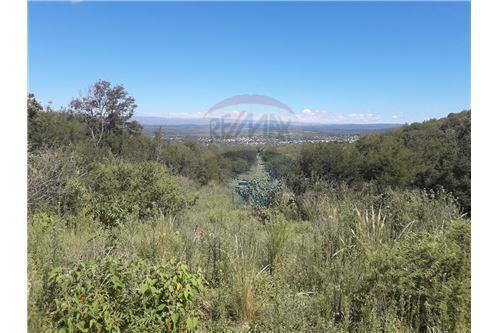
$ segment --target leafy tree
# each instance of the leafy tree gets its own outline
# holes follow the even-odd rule
[[[362,177],[366,180],[374,180],[384,185],[389,185],[399,187],[405,187],[413,185],[415,178],[414,161],[416,158],[415,154],[402,144],[397,136],[391,134],[383,136],[379,135],[373,136],[368,136],[357,143],[356,147],[361,156],[360,172]]]
[[[28,119],[28,143],[30,151],[47,148],[56,148],[73,144],[79,142],[88,140],[88,131],[85,125],[78,116],[67,113],[63,110],[59,111],[44,110],[36,113],[33,117]]]
[[[109,133],[123,131],[131,124],[127,122],[133,115],[137,106],[133,97],[129,95],[122,85],[112,87],[110,82],[100,80],[89,88],[87,96],[81,98],[73,99],[70,104],[71,111],[82,115],[85,123],[87,124],[92,139],[98,147],[104,136]]]

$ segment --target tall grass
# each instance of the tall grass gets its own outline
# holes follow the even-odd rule
[[[383,197],[369,191],[356,191],[345,188],[324,189],[298,198],[288,196],[266,213],[266,221],[249,210],[234,207],[229,189],[223,185],[209,185],[192,189],[198,199],[192,208],[175,217],[169,215],[138,221],[134,216],[115,228],[103,228],[89,217],[46,213],[34,213],[29,220],[29,325],[31,333],[40,331],[45,319],[45,285],[49,272],[55,267],[68,267],[80,262],[88,262],[109,256],[123,258],[132,262],[140,259],[152,265],[166,263],[173,259],[181,260],[194,270],[200,268],[208,282],[208,293],[200,302],[201,323],[196,330],[234,332],[250,331],[259,332],[462,332],[470,330],[470,221],[463,218],[452,199],[444,193],[431,193],[420,191],[389,191]],[[202,237],[195,237],[195,226],[202,230]]]

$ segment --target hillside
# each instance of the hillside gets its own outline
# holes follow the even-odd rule
[[[305,145],[299,149],[284,148],[277,150],[270,149],[265,155],[270,173],[275,176],[287,178],[289,184],[298,194],[318,181],[325,181],[332,184],[342,182],[353,185],[365,182],[371,182],[381,187],[430,189],[435,191],[444,190],[455,196],[465,212],[470,213],[470,183],[471,171],[470,167],[471,151],[471,111],[463,111],[441,119],[412,124],[381,134],[366,135],[353,144],[331,143]]]
[[[158,129],[153,136],[144,135],[138,123],[131,121],[128,113],[113,110],[108,117],[85,113],[89,108],[73,102],[74,109],[57,112],[42,107],[31,94],[28,99],[28,322],[30,332],[422,332],[470,332],[470,219],[463,213],[470,201],[470,111],[451,115],[446,118],[410,125],[380,134],[368,134],[355,143],[318,143],[281,146],[235,147],[202,146],[192,141],[171,142]],[[111,97],[115,89],[99,81]],[[243,177],[249,184],[235,187]]]

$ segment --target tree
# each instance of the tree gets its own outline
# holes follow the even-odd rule
[[[87,128],[79,115],[74,115],[67,112],[63,109],[56,111],[51,108],[50,104],[44,107],[37,101],[33,93],[29,93],[27,98],[28,130],[28,150],[35,151],[44,148],[52,148],[87,139]]]
[[[29,92],[27,100],[27,105],[28,119],[31,119],[35,117],[37,113],[41,112],[43,109],[42,105],[37,101],[34,94]]]
[[[155,130],[154,135],[155,150],[155,154],[156,162],[159,162],[160,158],[161,150],[162,144],[163,146],[164,137],[162,127],[161,125],[159,128]]]
[[[87,96],[81,98],[73,99],[70,104],[71,111],[82,115],[84,120],[88,127],[92,139],[98,147],[105,135],[114,132],[120,132],[129,127],[128,121],[133,115],[137,106],[133,97],[129,95],[122,85],[111,86],[110,82],[100,80],[90,87]]]

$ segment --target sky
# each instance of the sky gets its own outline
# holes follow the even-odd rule
[[[54,109],[67,105],[72,98],[84,95],[90,85],[100,79],[122,85],[138,101],[137,115],[182,118],[197,118],[202,116],[214,105],[227,98],[247,94],[265,95],[287,105],[299,121],[331,123],[405,123],[441,117],[470,107],[470,2],[272,2],[218,3],[138,2],[84,2],[30,2],[28,6],[28,87],[43,104],[51,103]],[[231,113],[251,109],[262,112],[270,106],[243,105],[228,106]]]

